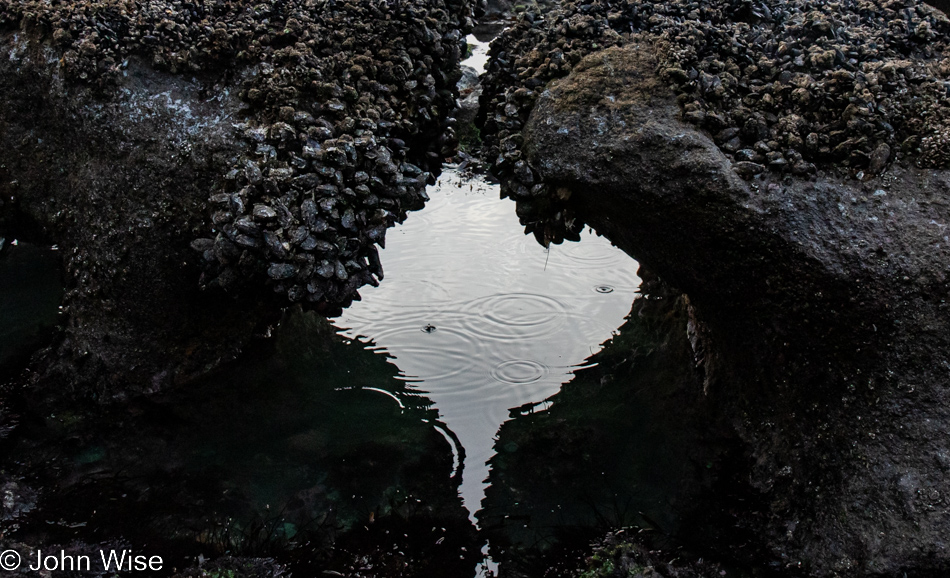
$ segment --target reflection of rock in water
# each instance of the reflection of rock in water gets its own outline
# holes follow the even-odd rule
[[[273,340],[259,353],[197,386],[134,405],[133,413],[118,412],[94,423],[74,415],[58,415],[53,424],[33,429],[30,441],[22,441],[14,453],[33,458],[35,466],[22,473],[38,475],[48,488],[34,516],[26,517],[16,540],[33,544],[121,537],[138,546],[147,544],[184,568],[185,556],[216,555],[226,550],[236,554],[274,556],[305,575],[316,575],[328,568],[347,574],[361,557],[381,575],[397,575],[389,570],[405,566],[415,575],[472,575],[479,551],[472,525],[458,495],[458,479],[452,480],[453,455],[443,436],[424,420],[437,417],[427,398],[406,391],[404,382],[393,379],[396,369],[361,343],[343,341],[321,317],[300,313],[289,315]],[[45,520],[66,521],[50,527]]]
[[[491,554],[508,576],[540,576],[554,567],[560,572],[577,567],[579,557],[592,540],[611,530],[627,526],[648,527],[655,537],[688,534],[683,521],[692,517],[698,500],[710,487],[719,469],[723,449],[699,428],[703,411],[701,378],[694,369],[693,354],[686,337],[687,307],[683,298],[654,286],[654,295],[639,298],[625,324],[604,349],[589,360],[599,365],[582,370],[553,399],[549,410],[530,413],[527,409],[501,427],[491,463],[490,485],[478,519],[490,542]]]
[[[6,369],[15,365],[17,361],[29,355],[33,349],[42,343],[44,334],[48,333],[58,321],[57,309],[63,293],[58,255],[54,251],[24,243],[8,244],[0,236],[0,318],[0,379]]]

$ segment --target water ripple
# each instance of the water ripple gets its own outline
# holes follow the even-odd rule
[[[396,327],[373,334],[373,340],[389,352],[406,377],[422,379],[426,381],[447,380],[471,370],[475,366],[482,344],[470,333],[451,326],[440,326],[437,331],[429,332],[421,331],[418,323]]]
[[[503,341],[534,339],[560,331],[564,326],[568,314],[566,306],[557,299],[549,296],[529,293],[508,293],[491,295],[468,302],[462,309],[466,314],[466,329],[475,335],[489,339]]]
[[[622,324],[638,289],[637,263],[604,239],[585,232],[580,243],[565,243],[546,251],[523,233],[511,201],[499,199],[498,188],[476,179],[463,181],[449,169],[429,192],[427,207],[387,233],[387,249],[379,253],[387,276],[380,287],[361,290],[363,300],[348,308],[335,323],[346,336],[374,342],[372,349],[389,354],[414,392],[425,390],[439,412],[445,435],[456,436],[460,457],[461,493],[468,508],[476,510],[483,496],[493,441],[499,425],[514,413],[544,410],[544,401],[571,379],[574,371]]]
[[[491,372],[492,377],[500,382],[512,385],[519,385],[533,383],[543,378],[547,374],[548,369],[544,364],[531,360],[510,360],[497,365]]]
[[[628,268],[631,261],[630,257],[612,245],[605,239],[597,236],[598,242],[588,242],[570,243],[565,243],[557,246],[551,254],[551,262],[563,262],[576,269],[591,271],[597,271],[608,270],[612,267],[619,267]],[[594,234],[590,233],[584,237],[594,238]]]

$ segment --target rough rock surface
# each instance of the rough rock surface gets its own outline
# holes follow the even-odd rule
[[[209,267],[206,283],[232,289],[252,277],[269,277],[274,290],[293,300],[334,306],[348,301],[358,287],[383,275],[374,248],[387,228],[424,200],[423,187],[440,165],[443,147],[450,153],[453,139],[451,128],[440,137],[444,121],[452,108],[467,5],[463,2],[434,5],[302,0],[254,5],[246,2],[144,3],[78,2],[52,6],[32,1],[0,5],[0,25],[18,25],[35,41],[54,43],[60,47],[59,72],[66,78],[97,87],[102,93],[114,92],[130,57],[146,57],[156,69],[193,74],[244,74],[240,85],[228,85],[248,106],[236,129],[251,149],[228,168],[226,181],[209,195],[213,204],[208,237],[193,240]]]
[[[948,60],[944,57],[950,24],[943,14],[924,4],[912,1],[850,0],[841,2],[708,0],[652,3],[629,0],[617,4],[581,0],[565,3],[541,15],[529,14],[493,44],[481,102],[480,124],[497,175],[508,184],[508,194],[519,200],[537,199],[533,208],[524,203],[521,217],[542,243],[576,238],[581,222],[548,210],[543,200],[553,196],[520,156],[521,132],[534,104],[547,82],[567,75],[585,55],[607,47],[624,45],[642,34],[651,35],[657,54],[656,68],[675,92],[684,120],[707,131],[747,178],[764,171],[806,177],[822,166],[846,167],[858,179],[875,175],[898,158],[911,158],[920,166],[945,167],[948,160],[947,98]]]
[[[509,17],[511,13],[513,3],[509,0],[480,0],[474,6],[475,12],[475,16],[480,19],[496,19]]]
[[[59,244],[66,259],[68,331],[39,366],[43,374],[59,371],[68,384],[83,382],[105,396],[156,389],[203,372],[233,355],[278,305],[300,301],[328,315],[358,297],[357,288],[383,277],[375,247],[385,243],[385,231],[425,200],[424,188],[456,143],[450,119],[464,33],[470,25],[465,2],[209,2],[0,2],[0,38],[5,56],[0,65],[0,220],[4,229]],[[223,288],[246,302],[234,305],[216,293]],[[198,296],[199,279],[207,294]]]
[[[773,557],[772,566],[816,576],[865,576],[940,575],[950,569],[949,526],[950,408],[950,317],[947,307],[950,254],[950,174],[898,162],[882,175],[862,182],[852,178],[847,169],[820,171],[817,179],[794,178],[764,171],[750,181],[710,136],[684,121],[674,90],[657,73],[656,45],[642,38],[589,56],[541,94],[524,131],[523,157],[557,196],[559,205],[592,226],[690,297],[693,319],[690,328],[697,360],[705,372],[705,391],[724,423],[748,445],[748,481],[766,506],[739,515]]]
[[[222,174],[206,168],[224,165],[247,149],[243,142],[234,138],[230,125],[241,105],[219,85],[217,97],[201,96],[202,91],[215,91],[215,87],[152,70],[131,60],[126,82],[111,100],[99,101],[87,89],[70,86],[57,72],[57,54],[6,35],[2,50],[17,57],[0,59],[0,137],[3,153],[0,184],[5,202],[6,226],[19,235],[59,244],[66,271],[65,309],[69,316],[63,336],[34,363],[37,378],[52,378],[57,388],[81,387],[84,395],[110,396],[158,389],[187,379],[234,355],[268,314],[252,300],[238,305],[199,291],[197,256],[188,246],[190,239],[205,228],[207,191],[215,187]]]

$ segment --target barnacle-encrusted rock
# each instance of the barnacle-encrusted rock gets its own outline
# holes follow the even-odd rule
[[[98,0],[58,2],[0,0],[0,40],[5,55],[0,65],[0,191],[7,203],[1,207],[7,228],[20,228],[19,235],[42,233],[62,246],[71,283],[65,307],[70,316],[68,355],[83,360],[90,377],[105,373],[121,383],[130,372],[145,374],[158,388],[181,373],[154,359],[191,357],[192,371],[201,372],[224,356],[207,334],[197,347],[162,342],[190,332],[174,329],[184,311],[203,300],[189,294],[190,287],[208,287],[209,317],[225,324],[216,290],[223,288],[239,298],[274,305],[298,302],[329,315],[358,297],[357,288],[383,278],[375,246],[385,244],[385,231],[426,200],[424,188],[456,145],[450,119],[470,6],[463,0],[390,2],[384,1],[290,0],[282,2]],[[260,318],[246,303],[234,307],[249,312],[240,330],[233,326],[232,349],[239,347]],[[96,325],[101,316],[113,318],[108,329]]]
[[[376,240],[367,237],[366,230],[403,220],[407,209],[418,208],[425,199],[423,190],[455,145],[452,129],[443,123],[453,108],[467,4],[454,0],[443,4],[298,0],[278,3],[218,2],[115,2],[97,0],[49,5],[42,2],[0,2],[0,27],[20,26],[35,40],[45,39],[62,51],[60,72],[69,79],[94,85],[104,94],[120,86],[129,57],[146,57],[156,69],[189,74],[218,73],[223,69],[250,68],[250,74],[235,89],[248,106],[244,120],[235,124],[236,136],[253,146],[230,167],[223,167],[229,178],[211,191],[211,225],[206,234],[220,248],[208,256],[203,284],[231,289],[240,284],[254,284],[269,276],[274,290],[290,299],[332,308],[350,301],[359,287],[382,276],[370,263]],[[342,259],[347,273],[328,283],[315,277],[313,262],[325,258]],[[300,211],[305,201],[317,201],[317,210],[305,216]],[[309,236],[328,242],[317,251],[313,242],[303,245]]]
[[[493,43],[481,101],[480,122],[494,170],[506,185],[505,192],[517,200],[532,201],[521,210],[524,223],[545,243],[575,237],[582,223],[568,214],[541,205],[555,195],[519,166],[522,130],[540,93],[551,80],[566,76],[583,57],[606,47],[627,45],[633,38],[648,34],[657,53],[657,72],[677,94],[683,119],[710,134],[746,179],[768,171],[802,177],[813,175],[818,168],[836,167],[861,180],[878,173],[900,157],[926,168],[950,165],[950,108],[947,97],[950,86],[950,57],[944,55],[950,38],[950,23],[941,12],[914,0],[855,0],[828,2],[807,0],[747,2],[739,0],[605,3],[579,0],[566,2],[542,15],[525,17]]]
[[[532,205],[587,223],[689,297],[688,335],[704,384],[696,392],[706,425],[737,441],[740,455],[720,475],[729,476],[728,492],[744,496],[742,501],[717,505],[718,496],[699,507],[721,512],[697,539],[711,556],[744,558],[749,565],[774,567],[785,576],[858,577],[942,576],[950,570],[946,498],[950,493],[950,438],[943,434],[950,426],[950,237],[950,169],[923,168],[901,159],[889,165],[885,173],[860,180],[825,165],[816,176],[785,174],[772,166],[774,149],[746,143],[732,154],[683,115],[675,87],[666,82],[656,36],[630,36],[626,45],[591,53],[541,93],[517,140],[512,135],[513,174],[533,166],[530,194],[539,183],[552,192],[517,202],[520,216]],[[892,153],[889,143],[878,143],[869,155],[881,166]],[[725,544],[715,542],[737,527],[742,529]],[[517,181],[527,189],[527,173]]]

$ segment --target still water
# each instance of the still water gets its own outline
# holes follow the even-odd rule
[[[387,234],[387,248],[380,253],[386,277],[380,287],[362,290],[363,300],[352,305],[334,322],[345,336],[372,343],[372,349],[387,353],[411,388],[431,399],[444,423],[461,445],[455,455],[463,455],[461,493],[466,507],[474,514],[483,498],[495,433],[513,408],[540,402],[554,394],[623,322],[638,289],[637,263],[603,238],[587,232],[581,242],[543,248],[530,237],[524,236],[510,201],[500,200],[498,188],[477,177],[463,181],[456,171],[447,170],[432,191],[427,206]]]
[[[427,560],[440,576],[469,576],[481,555],[472,522],[485,494],[500,425],[543,405],[624,322],[639,285],[635,262],[604,239],[587,233],[581,242],[543,249],[523,233],[510,201],[499,199],[498,186],[448,170],[429,192],[431,202],[388,233],[381,259],[387,275],[381,287],[363,289],[363,298],[330,325],[314,314],[291,310],[273,335],[235,363],[186,388],[165,393],[109,418],[90,419],[64,411],[24,425],[9,451],[46,490],[43,512],[21,521],[23,538],[94,543],[120,538],[183,560],[228,551],[246,554],[288,556],[299,569],[348,568],[352,559],[372,558],[382,577],[391,559],[382,544],[417,566]],[[13,361],[48,340],[62,294],[57,252],[19,243],[0,254],[1,361]],[[503,492],[489,511],[509,509]]]
[[[470,576],[481,557],[474,513],[492,538],[507,548],[548,542],[550,531],[597,523],[589,513],[621,499],[637,512],[668,500],[638,486],[665,458],[670,475],[644,487],[666,488],[681,475],[685,453],[649,433],[655,414],[650,398],[606,397],[603,407],[572,393],[547,412],[548,400],[573,380],[574,391],[592,391],[603,382],[588,361],[622,326],[640,287],[636,261],[589,231],[580,242],[543,248],[523,233],[511,201],[500,199],[498,186],[450,167],[429,191],[430,203],[389,232],[380,255],[386,276],[380,287],[362,289],[362,297],[329,325],[315,314],[290,310],[273,336],[241,359],[188,388],[159,395],[103,421],[63,412],[23,427],[9,450],[37,483],[48,487],[43,511],[21,520],[20,539],[99,544],[118,539],[150,546],[184,565],[201,555],[238,554],[277,557],[305,573],[375,569],[367,575],[396,576],[396,568],[413,567],[418,576]],[[0,369],[27,354],[48,339],[62,294],[57,253],[21,244],[7,247],[0,261]],[[549,435],[564,436],[558,447],[577,446],[578,456],[567,458],[542,443]],[[553,486],[532,493],[534,475],[546,467]],[[487,45],[472,40],[475,54],[466,64],[481,68]],[[574,464],[600,474],[588,481]],[[615,526],[630,524],[629,517],[615,515]],[[604,432],[588,445],[591,431]],[[590,498],[571,507],[579,494]]]
[[[100,543],[118,539],[149,547],[177,564],[226,552],[277,557],[305,574],[373,567],[375,576],[396,576],[394,568],[410,565],[417,576],[471,576],[482,555],[473,515],[481,507],[497,446],[505,447],[505,475],[485,513],[493,537],[521,542],[524,529],[505,526],[505,512],[528,508],[535,517],[563,498],[555,490],[510,503],[509,494],[520,493],[517,466],[510,464],[513,446],[531,447],[530,436],[548,431],[530,421],[578,370],[624,322],[639,285],[635,262],[600,237],[586,233],[581,242],[544,249],[523,233],[510,201],[499,199],[498,186],[448,170],[429,192],[432,201],[387,234],[387,248],[380,253],[387,277],[331,325],[315,314],[290,310],[274,334],[234,363],[187,388],[163,393],[103,419],[63,411],[23,425],[7,450],[46,491],[42,509],[19,521],[22,542]],[[61,289],[56,252],[20,245],[0,256],[5,286],[2,294],[4,357],[14,344],[38,346],[37,331],[56,322]],[[500,425],[518,422],[532,431],[497,441]],[[539,449],[532,461],[550,464],[562,461]],[[586,428],[607,411],[580,412]],[[626,476],[617,476],[623,489],[636,487]],[[582,515],[572,515],[566,524],[588,523]],[[638,435],[621,433],[624,448]],[[573,479],[577,473],[565,462],[565,476]]]
[[[0,240],[0,330],[0,371],[6,366],[30,354],[35,347],[42,343],[46,335],[58,321],[58,306],[63,294],[61,285],[58,253],[53,249],[10,240]]]

